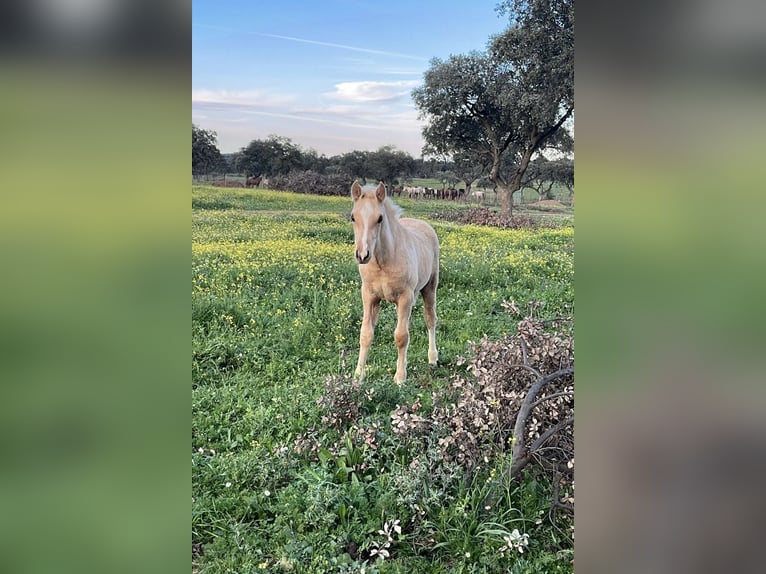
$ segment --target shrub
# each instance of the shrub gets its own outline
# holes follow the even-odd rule
[[[532,402],[533,407],[529,414],[524,436],[513,436],[521,406],[534,384],[547,376],[555,374],[574,364],[574,345],[572,335],[546,329],[547,321],[534,317],[534,312],[540,305],[535,302],[529,315],[519,321],[516,334],[494,341],[484,337],[473,349],[474,356],[468,363],[468,377],[455,375],[447,390],[434,394],[433,422],[446,430],[439,441],[445,459],[453,459],[470,468],[481,459],[508,450],[513,441],[523,441],[531,447],[548,430],[562,424],[561,430],[553,435],[536,458],[550,467],[565,467],[574,457],[573,425],[563,425],[574,416],[574,374],[564,373],[540,390]],[[512,313],[520,313],[515,303],[503,303],[504,307]]]
[[[531,462],[536,462],[553,486],[553,508],[572,510],[574,459],[574,345],[570,318],[542,320],[533,316],[541,303],[531,303],[529,314],[519,320],[516,334],[496,340],[485,337],[473,347],[471,360],[460,359],[459,364],[467,364],[467,375],[454,374],[447,387],[432,393],[433,411],[425,418],[419,399],[411,406],[399,406],[391,413],[392,431],[401,439],[416,439],[429,431],[429,443],[439,445],[433,465],[456,464],[462,467],[467,476],[471,476],[480,463],[496,457],[511,455],[510,476],[516,476]],[[512,314],[522,315],[515,303],[504,302],[503,306]]]
[[[461,223],[495,227],[508,229],[535,228],[542,226],[542,223],[534,220],[530,217],[525,215],[515,215],[509,218],[487,208],[473,208],[466,210],[449,210],[438,213],[434,213],[433,217]]]
[[[269,187],[273,189],[305,194],[345,196],[350,193],[350,188],[353,182],[348,176],[334,174],[328,175],[320,174],[313,171],[304,171],[302,172],[294,172],[284,175],[277,175],[269,177]]]
[[[227,187],[244,188],[245,186],[243,182],[236,180],[224,180],[215,180],[210,183],[211,186],[218,187]]]
[[[324,385],[324,392],[316,402],[323,414],[321,420],[322,424],[340,430],[347,428],[352,424],[358,421],[360,415],[359,408],[363,395],[362,384],[346,373],[340,375],[330,375],[325,378]]]

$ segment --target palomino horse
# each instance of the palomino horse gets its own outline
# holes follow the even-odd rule
[[[439,277],[439,243],[435,232],[431,226],[422,220],[400,217],[401,211],[386,194],[385,186],[381,181],[376,190],[364,191],[356,180],[351,187],[353,206],[351,217],[355,234],[356,257],[362,281],[363,318],[360,333],[360,351],[355,374],[358,380],[364,379],[366,362],[382,300],[394,303],[397,308],[397,324],[394,335],[398,356],[394,381],[400,385],[406,378],[407,356],[411,312],[419,291],[422,296],[429,341],[428,359],[430,364],[436,364],[438,359],[436,343],[436,293]]]

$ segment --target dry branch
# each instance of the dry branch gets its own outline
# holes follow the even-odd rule
[[[567,367],[537,380],[530,388],[521,406],[517,415],[513,433],[512,465],[510,472],[511,477],[515,476],[526,466],[535,450],[551,436],[568,425],[559,423],[541,435],[540,439],[527,448],[525,439],[527,422],[534,405],[536,397],[545,385],[560,378],[574,373],[574,367]],[[572,424],[574,416],[561,422],[566,423],[571,420]],[[544,436],[545,440],[539,442]]]

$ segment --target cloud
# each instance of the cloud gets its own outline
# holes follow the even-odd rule
[[[364,129],[389,130],[395,127],[411,127],[416,115],[408,101],[391,106],[391,102],[408,91],[408,82],[359,82],[342,85],[331,95],[342,101],[328,105],[313,105],[294,96],[277,97],[258,91],[236,91],[200,89],[192,91],[192,117],[215,117],[219,120],[234,121],[238,118],[257,116],[280,118]],[[402,121],[402,112],[407,117]]]
[[[202,128],[215,130],[218,135],[219,148],[225,152],[238,150],[254,139],[261,139],[272,133],[289,137],[302,146],[309,146],[323,153],[333,155],[356,149],[378,149],[381,145],[392,144],[416,156],[420,155],[422,123],[408,94],[420,82],[414,81],[368,81],[336,83],[334,91],[328,93],[314,92],[313,96],[306,97],[298,93],[280,96],[261,89],[246,90],[192,89],[192,115]]]
[[[340,115],[327,110],[303,111],[293,112],[289,111],[284,113],[252,110],[242,110],[243,114],[300,121],[359,129],[389,131],[393,129],[402,127],[400,123],[393,121],[399,119],[395,116],[384,116],[373,114],[350,114]],[[406,128],[413,129],[412,124],[406,124]]]
[[[374,81],[344,82],[335,85],[336,90],[326,95],[330,97],[344,101],[355,102],[379,102],[395,100],[410,94],[410,90],[421,83],[418,81],[406,81],[383,82]]]
[[[281,96],[269,95],[261,91],[255,90],[219,90],[197,89],[192,91],[192,104],[216,104],[251,107],[271,107],[285,104],[295,99],[293,96]]]

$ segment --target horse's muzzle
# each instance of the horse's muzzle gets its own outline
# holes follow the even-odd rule
[[[355,255],[356,259],[359,264],[365,264],[369,262],[371,258],[371,253],[368,251],[364,257],[361,257],[358,251],[355,251]]]

